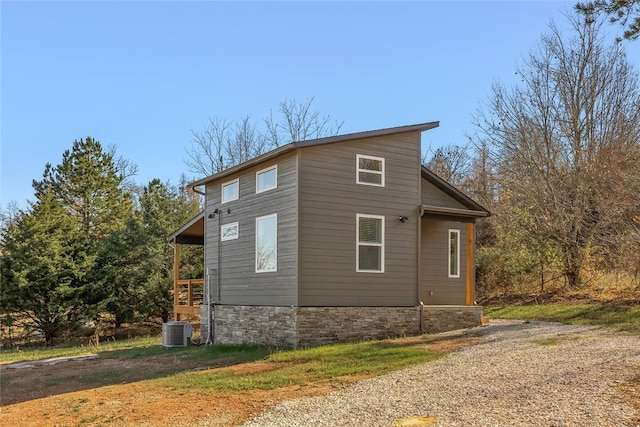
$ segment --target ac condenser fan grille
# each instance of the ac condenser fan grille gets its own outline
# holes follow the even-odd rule
[[[162,345],[165,347],[183,347],[188,345],[191,334],[191,324],[187,322],[179,322],[171,322],[163,323],[162,334]]]

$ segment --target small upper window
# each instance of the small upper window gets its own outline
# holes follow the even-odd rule
[[[233,223],[227,224],[221,226],[221,240],[224,241],[238,239],[239,231],[239,226],[237,221]]]
[[[221,194],[222,192],[221,199],[221,203],[224,203],[239,199],[239,179],[234,180],[229,182],[222,185]]]
[[[277,165],[256,172],[256,193],[261,193],[273,189],[277,187]]]
[[[384,168],[385,159],[382,158],[358,154],[356,159],[357,165],[357,171],[356,182],[360,184],[384,187],[385,183],[385,166]]]
[[[460,278],[460,230],[449,229],[449,237],[448,272],[448,278]]]

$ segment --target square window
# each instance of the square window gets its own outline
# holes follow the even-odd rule
[[[221,240],[224,241],[233,240],[238,239],[239,234],[239,230],[238,221],[233,223],[227,224],[221,226]]]
[[[358,154],[356,157],[356,165],[357,169],[356,182],[359,184],[377,186],[385,186],[385,159],[377,157],[362,155]]]
[[[368,215],[356,214],[357,228],[357,239],[356,268],[357,272],[384,273],[384,216]]]
[[[266,169],[256,172],[256,193],[264,192],[272,189],[277,188],[277,165]]]
[[[225,203],[239,199],[239,180],[237,179],[221,185],[221,203]]]

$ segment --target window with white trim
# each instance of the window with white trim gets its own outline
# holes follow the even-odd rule
[[[277,214],[268,215],[256,218],[256,248],[255,252],[256,262],[256,273],[271,272],[277,271]]]
[[[460,278],[460,230],[450,229],[448,235],[448,278]]]
[[[357,228],[357,235],[356,272],[384,273],[384,216],[356,214]]]
[[[277,165],[256,172],[256,194],[277,188]]]
[[[233,240],[238,239],[239,233],[239,225],[237,221],[233,223],[227,224],[221,226],[221,240],[224,241]]]
[[[357,154],[356,159],[356,169],[357,167],[356,182],[359,184],[385,187],[385,159],[383,158]]]
[[[235,180],[222,184],[221,189],[221,203],[225,203],[239,199],[239,180],[235,178]]]

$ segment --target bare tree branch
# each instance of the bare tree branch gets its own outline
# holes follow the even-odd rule
[[[517,72],[521,79],[520,85],[508,89],[496,83],[488,105],[475,117],[480,136],[476,142],[486,145],[497,168],[500,190],[500,202],[509,208],[510,215],[501,219],[516,221],[527,233],[528,241],[555,245],[562,254],[566,277],[572,286],[580,286],[581,272],[588,251],[595,246],[611,246],[629,226],[628,214],[640,210],[638,171],[640,167],[640,97],[637,74],[628,63],[621,45],[604,46],[600,34],[601,22],[590,22],[573,17],[572,21],[574,37],[565,39],[555,25],[550,25],[550,33],[543,36],[537,49],[531,52],[524,65]]]
[[[225,119],[215,117],[210,120],[202,131],[192,131],[193,138],[191,147],[185,150],[187,157],[184,161],[189,171],[201,176],[210,176],[229,167],[253,158],[285,143],[319,138],[326,136],[336,135],[339,131],[343,122],[336,122],[332,126],[330,116],[322,116],[311,108],[314,98],[312,97],[302,103],[286,100],[281,103],[279,109],[280,118],[274,117],[273,110],[261,123],[265,129],[260,129],[251,120],[250,116],[244,116],[237,123],[232,123]]]
[[[465,180],[468,178],[471,167],[471,158],[468,152],[468,147],[453,145],[448,145],[436,149],[435,151],[430,149],[423,155],[422,162],[424,165],[439,176],[455,186],[461,188],[465,185]]]
[[[187,157],[184,161],[189,171],[200,176],[208,176],[221,171],[227,167],[225,156],[225,151],[232,138],[231,124],[228,120],[218,117],[211,117],[203,130],[199,131],[192,130],[192,145],[189,149],[185,149]]]

